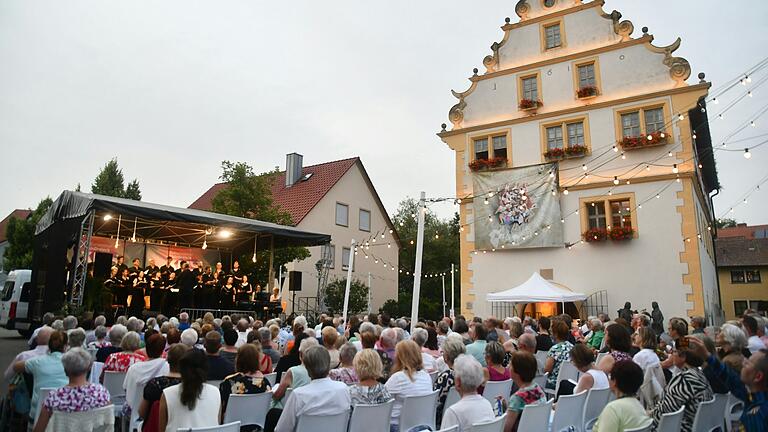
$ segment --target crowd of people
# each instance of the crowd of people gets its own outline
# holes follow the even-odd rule
[[[110,406],[113,398],[101,383],[108,372],[125,372],[123,416],[133,422],[142,419],[143,432],[175,431],[179,428],[219,426],[225,419],[230,395],[271,392],[271,405],[264,430],[282,432],[293,431],[302,415],[329,415],[343,413],[360,404],[370,405],[394,401],[389,430],[398,432],[403,397],[437,394],[435,425],[444,428],[457,425],[459,431],[469,431],[473,424],[490,421],[505,412],[504,431],[517,431],[525,407],[583,391],[609,389],[615,397],[605,405],[591,430],[598,432],[615,432],[650,426],[655,430],[663,415],[683,409],[681,431],[690,432],[700,403],[711,400],[716,393],[730,393],[745,404],[739,423],[747,432],[768,430],[768,319],[752,312],[718,327],[706,327],[703,319],[664,318],[621,310],[614,320],[603,314],[579,322],[567,315],[533,318],[458,317],[413,324],[405,318],[393,319],[384,314],[351,317],[346,324],[338,317],[321,315],[314,326],[301,316],[261,321],[249,316],[205,316],[192,322],[186,312],[170,318],[161,315],[145,320],[122,316],[108,327],[104,315],[81,322],[71,315],[59,320],[49,314],[30,340],[30,350],[20,353],[7,368],[4,379],[10,381],[15,404],[34,424],[34,431],[43,432],[55,412],[86,412]],[[511,392],[493,403],[482,395],[489,382],[512,380]],[[581,373],[575,382],[559,380],[560,367],[568,361]],[[101,377],[90,376],[94,360],[103,364]],[[459,402],[446,404],[452,388],[459,394]],[[41,388],[56,388],[40,401]],[[28,395],[27,409],[20,401]]]
[[[110,276],[103,283],[106,292],[111,294],[111,304],[133,316],[141,317],[145,310],[158,311],[168,316],[175,315],[182,308],[232,309],[238,304],[251,303],[260,298],[260,302],[279,304],[281,300],[277,287],[271,293],[257,284],[253,285],[249,280],[249,275],[240,268],[238,261],[234,261],[231,269],[224,270],[221,262],[217,262],[213,268],[201,261],[191,262],[181,261],[176,269],[173,265],[174,257],[167,256],[167,263],[159,268],[152,258],[145,267],[138,258],[133,259],[130,267],[126,265],[124,256],[118,256],[110,270]]]

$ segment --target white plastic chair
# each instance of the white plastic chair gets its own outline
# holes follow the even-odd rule
[[[681,426],[685,408],[685,405],[677,411],[670,413],[663,414],[656,429],[656,432],[678,432],[681,430]]]
[[[603,409],[607,404],[609,396],[611,392],[609,388],[603,389],[591,389],[588,391],[587,398],[585,403],[583,417],[584,421],[582,430],[585,431],[591,430],[594,423],[599,416]]]
[[[272,373],[267,374],[264,376],[265,378],[269,383],[270,387],[274,387],[276,382],[276,377],[277,373],[276,372],[272,372]]]
[[[218,390],[219,389],[219,385],[221,384],[223,380],[207,380],[206,383],[213,386]]]
[[[132,431],[136,429],[141,430],[141,429],[137,427],[139,419],[139,409],[138,409],[143,398],[144,389],[146,385],[146,383],[142,384],[138,384],[137,390],[134,394],[134,400],[130,401],[126,400],[126,404],[127,402],[131,408],[131,415],[129,421],[129,431]]]
[[[548,431],[550,415],[552,411],[552,400],[543,403],[528,405],[525,406],[521,414],[518,431]]]
[[[581,432],[583,425],[583,415],[587,394],[586,390],[574,395],[563,395],[558,399],[557,406],[553,417],[551,431],[558,432],[573,427],[575,432]]]
[[[492,406],[495,406],[497,396],[501,396],[505,400],[509,399],[513,382],[511,379],[501,381],[487,381],[483,393],[483,397],[491,402]]]
[[[91,368],[89,380],[90,383],[97,384],[99,383],[99,378],[104,367],[104,363],[102,362],[98,362],[94,361]]]
[[[122,417],[122,406],[125,402],[125,394],[123,389],[123,385],[126,373],[127,372],[104,371],[104,386],[108,391],[110,395],[112,403],[113,403],[116,417]]]
[[[608,355],[610,354],[606,352],[603,353],[598,353],[594,364],[597,365],[599,364],[602,359],[603,358]]]
[[[471,427],[471,432],[503,432],[505,422],[506,418],[506,412],[504,414],[495,418],[495,419],[488,422],[474,423]]]
[[[709,401],[705,401],[700,403],[694,419],[692,431],[699,432],[711,432],[717,430],[724,430],[723,425],[725,413],[725,409],[727,402],[727,395],[719,395],[722,397],[714,396],[716,397]]]
[[[246,394],[240,395],[230,394],[227,404],[224,419],[224,423],[239,422],[242,426],[253,425],[257,425],[263,429],[272,398],[272,391],[268,392],[253,394]]]
[[[434,386],[438,375],[438,371],[431,371],[433,372],[429,372],[430,377],[432,382],[433,387]]]
[[[624,432],[651,432],[651,429],[652,423],[648,425],[647,426],[638,428],[630,429],[625,429]]]
[[[426,425],[432,430],[436,429],[435,424],[437,401],[439,391],[436,390],[428,394],[420,396],[401,397],[402,403],[399,422],[400,430],[407,431],[413,427],[421,425]]]
[[[455,387],[451,387],[453,388],[450,388],[446,397],[446,400],[443,407],[443,411],[444,413],[447,409],[447,408],[456,403],[461,399],[461,397]]]
[[[547,358],[548,351],[544,351],[540,350],[536,351],[535,355],[537,362],[539,371],[543,371]]]
[[[240,424],[241,423],[237,422],[230,423],[216,426],[209,427],[195,428],[178,428],[176,432],[240,432]]]
[[[557,378],[557,382],[554,390],[544,387],[545,392],[552,395],[557,395],[560,386],[562,381],[567,380],[573,380],[577,383],[579,371],[570,361],[564,361],[560,363]]]
[[[53,411],[45,431],[74,430],[78,430],[94,432],[112,432],[115,428],[114,408],[112,404],[106,406],[82,412],[73,412]]]
[[[94,348],[87,348],[88,353],[91,355],[91,359],[95,361],[97,350],[98,352],[98,348],[92,347]]]
[[[744,409],[744,403],[730,393],[728,393],[728,402],[726,406],[726,426],[727,432],[731,432],[734,422],[739,421]]]
[[[441,429],[435,432],[459,432],[458,425],[455,425],[447,428]]]
[[[348,408],[347,410],[341,413],[333,415],[322,415],[318,416],[312,415],[303,415],[299,416],[295,432],[333,431],[345,431],[347,427],[347,423],[349,418],[350,412]]]
[[[375,405],[355,405],[352,411],[349,427],[349,432],[388,432],[390,429],[390,423],[391,415],[394,404],[394,399],[384,403]]]
[[[542,375],[538,375],[534,377],[533,382],[533,383],[537,384],[543,389],[545,389],[547,378],[548,375],[544,374]]]
[[[37,390],[38,395],[37,412],[36,410],[33,426],[36,425],[42,410],[43,404],[49,393],[57,389],[58,388],[54,388],[45,387]]]

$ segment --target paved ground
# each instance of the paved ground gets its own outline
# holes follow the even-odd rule
[[[0,328],[0,374],[4,373],[5,370],[18,353],[24,350],[28,349],[26,345],[26,340],[20,336],[18,332]],[[5,395],[7,387],[4,379],[0,386],[0,395]]]

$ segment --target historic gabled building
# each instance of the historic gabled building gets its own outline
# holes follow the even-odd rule
[[[722,302],[726,319],[739,319],[748,308],[763,315],[768,314],[768,278],[763,281],[762,276],[768,275],[768,225],[747,226],[746,224],[738,224],[737,226],[719,229],[716,244],[717,267],[720,283]]]
[[[517,22],[506,19],[501,40],[491,45],[491,54],[483,58],[484,71],[475,70],[467,90],[452,93],[459,100],[449,111],[450,126],[437,135],[455,152],[456,193],[461,199],[461,309],[468,315],[504,314],[487,301],[485,295],[521,284],[535,271],[588,296],[589,313],[601,310],[614,316],[627,300],[634,309],[651,309],[651,301],[658,301],[666,317],[704,315],[713,323],[722,319],[711,232],[712,218],[711,193],[719,188],[709,133],[705,101],[710,85],[700,73],[698,81],[688,83],[692,71],[687,60],[674,56],[681,39],[660,47],[645,27],[639,32],[617,12],[604,12],[602,0],[521,0],[516,4]],[[535,194],[536,185],[550,177],[555,203],[545,205],[549,220],[530,213],[526,193]],[[487,190],[479,186],[505,174],[519,182]],[[557,304],[529,305],[525,313],[546,314],[557,312]],[[533,174],[513,174],[524,169],[533,166]],[[515,202],[523,202],[524,214],[515,209]],[[538,199],[551,195],[548,188]],[[548,241],[531,241],[547,235]],[[540,221],[540,226],[522,227]]]

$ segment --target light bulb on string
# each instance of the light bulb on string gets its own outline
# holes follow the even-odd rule
[[[700,169],[704,168],[703,167],[703,166],[700,162],[698,165],[699,170]]]
[[[568,195],[569,193],[568,188],[565,188],[563,191],[563,193],[564,195]]]
[[[630,180],[628,178],[625,182],[625,184],[629,185],[630,184]]]
[[[721,112],[719,115],[718,113],[718,119],[722,120],[723,118],[724,120],[724,116]]]
[[[207,249],[207,235],[204,239],[203,246],[202,244],[202,249]]]
[[[619,183],[618,177],[616,176],[614,176],[613,184],[616,185],[620,184]]]
[[[750,121],[750,126],[755,127],[756,127],[756,123],[754,121]]]
[[[648,141],[651,141],[653,138],[654,137],[650,134],[648,134],[646,138],[647,138]]]
[[[746,83],[751,83],[751,81],[752,81],[750,76],[748,74],[745,78]]]
[[[646,171],[650,171],[650,165],[646,165]]]
[[[748,91],[747,95],[750,97],[753,97],[753,95],[751,91]]]
[[[612,148],[614,152],[618,152],[618,149],[616,145],[613,145],[613,148]]]
[[[684,120],[684,116],[681,112],[681,114],[679,114],[678,119],[680,121]]]
[[[622,160],[626,160],[626,156],[624,152],[621,153],[621,158]]]
[[[744,151],[744,158],[749,159],[750,159],[752,155],[751,154],[750,150],[747,148],[745,148]]]
[[[681,181],[679,175],[679,173],[676,177],[676,182],[680,183]]]
[[[550,178],[554,178],[555,176],[553,169],[551,172],[550,170],[549,176]]]
[[[586,164],[582,164],[582,170],[586,171],[587,169],[587,168]]]
[[[695,141],[697,138],[697,136],[695,132],[692,134],[692,137]]]
[[[672,151],[670,150],[667,155],[669,156],[667,157],[672,157],[673,155]]]
[[[485,199],[484,200],[484,204],[487,205],[489,204],[489,202],[487,198]]]
[[[712,102],[715,104],[719,104],[719,102],[716,97],[714,98],[713,98]]]
[[[679,170],[677,166],[677,164],[673,164],[672,172],[676,174],[680,171]]]

